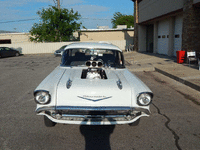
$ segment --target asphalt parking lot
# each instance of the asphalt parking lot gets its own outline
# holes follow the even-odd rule
[[[68,125],[58,124],[52,128],[45,127],[42,116],[36,116],[35,112],[35,107],[36,105],[33,99],[33,91],[38,85],[54,68],[60,64],[60,57],[55,57],[49,53],[45,55],[26,55],[18,57],[0,58],[0,102],[1,100],[0,107],[1,111],[0,116],[0,149],[5,150],[28,150],[43,149],[47,150],[60,149],[68,149],[79,150],[83,149],[92,150],[103,149],[107,150],[111,149],[116,150],[116,149],[133,150],[148,150],[152,149],[159,150],[174,150],[178,149],[189,150],[195,150],[200,149],[200,119],[199,106],[195,104],[185,95],[178,90],[180,87],[191,93],[184,85],[175,85],[173,81],[162,76],[155,72],[139,72],[135,74],[148,85],[154,93],[154,100],[151,106],[151,111],[152,113],[150,117],[143,117],[139,125],[135,127],[131,127],[128,125],[104,126],[90,126]]]

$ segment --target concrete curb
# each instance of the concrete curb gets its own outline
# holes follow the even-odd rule
[[[168,73],[155,67],[155,71],[156,71],[162,74],[175,80],[192,88],[200,92],[200,86],[194,84],[186,80],[182,79],[178,77]]]

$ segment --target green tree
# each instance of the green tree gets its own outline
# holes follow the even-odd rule
[[[112,17],[111,22],[113,26],[113,28],[116,28],[118,24],[119,25],[127,25],[128,29],[129,28],[132,26],[133,28],[134,24],[134,16],[132,15],[124,15],[119,12],[115,12],[117,13],[114,13],[113,18]]]
[[[34,23],[30,31],[31,36],[30,39],[31,41],[40,42],[54,42],[69,41],[73,34],[73,32],[79,29],[80,29],[81,23],[77,23],[81,16],[78,12],[74,12],[72,8],[71,10],[65,9],[59,9],[53,6],[48,7],[50,8],[44,9],[44,8],[40,11],[37,12],[40,18],[40,23]]]

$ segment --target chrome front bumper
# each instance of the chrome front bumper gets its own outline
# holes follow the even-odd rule
[[[147,109],[135,107],[86,107],[66,106],[61,106],[59,107],[43,107],[36,109],[36,113],[40,115],[45,115],[51,120],[58,123],[80,124],[87,124],[89,123],[91,125],[99,123],[108,124],[120,124],[131,123],[143,116],[149,116],[151,112]]]

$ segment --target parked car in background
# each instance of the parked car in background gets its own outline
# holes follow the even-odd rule
[[[19,56],[20,54],[20,52],[12,48],[6,47],[0,47],[0,57],[6,57],[15,56]]]
[[[34,91],[34,99],[37,104],[36,111],[37,115],[44,115],[44,122],[47,127],[55,126],[56,123],[90,125],[104,125],[127,124],[134,125],[138,124],[141,117],[150,115],[150,105],[152,100],[153,94],[152,92],[144,83],[128,70],[126,69],[123,54],[121,49],[114,45],[106,43],[75,43],[67,46],[62,55],[61,64],[44,79]]]
[[[65,45],[63,46],[59,49],[54,52],[54,55],[57,56],[62,56],[62,54],[64,50],[68,45]]]

